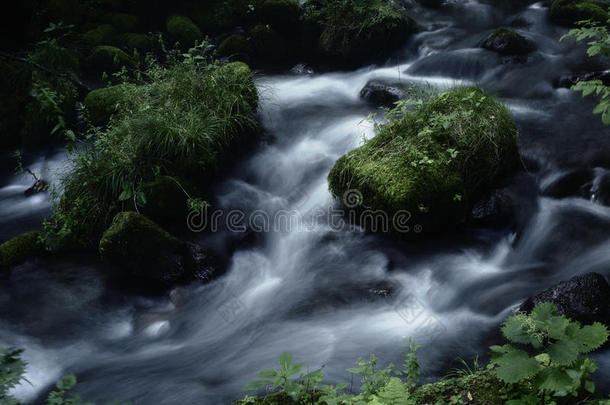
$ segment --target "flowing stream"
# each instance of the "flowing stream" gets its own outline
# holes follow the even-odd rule
[[[260,116],[266,131],[265,142],[217,186],[215,207],[238,208],[247,213],[293,211],[304,221],[337,205],[329,195],[326,177],[335,160],[374,134],[366,116],[374,109],[359,98],[360,89],[371,79],[432,85],[438,88],[476,84],[500,96],[509,107],[521,128],[520,149],[530,171],[518,174],[509,182],[519,190],[519,231],[478,228],[429,240],[401,241],[348,229],[338,229],[321,220],[311,229],[296,227],[258,234],[231,254],[227,274],[207,285],[194,284],[174,291],[174,299],[141,296],[104,283],[104,265],[94,257],[68,257],[27,263],[0,277],[0,346],[23,347],[28,381],[14,391],[21,400],[39,401],[57,378],[71,371],[79,377],[78,392],[89,401],[121,400],[139,404],[225,404],[242,396],[241,388],[263,368],[272,367],[282,350],[313,367],[323,366],[330,382],[351,381],[346,369],[359,358],[375,353],[382,363],[399,362],[409,338],[424,346],[420,351],[424,382],[441,377],[458,357],[484,356],[490,343],[499,343],[498,325],[524,299],[560,281],[592,270],[610,276],[610,209],[594,199],[542,197],[541,190],[572,169],[596,167],[600,177],[610,165],[610,136],[592,112],[595,102],[566,89],[555,89],[554,80],[577,69],[584,59],[583,46],[557,40],[565,31],[547,22],[547,9],[539,4],[514,12],[499,1],[494,6],[472,1],[457,1],[439,11],[417,8],[414,15],[423,29],[383,67],[368,66],[356,71],[325,74],[262,76],[257,80],[261,96]],[[0,177],[0,240],[39,226],[50,207],[48,196],[23,197],[23,191],[33,183],[27,174]],[[476,46],[495,28],[509,25],[537,43],[538,50],[524,63],[513,63]],[[61,152],[25,156],[25,163],[48,180],[63,168],[65,155]],[[595,356],[600,365],[598,382],[610,381],[610,354],[602,353]],[[223,233],[200,236],[205,243],[228,244],[230,237]],[[12,173],[9,155],[3,157],[3,173]]]

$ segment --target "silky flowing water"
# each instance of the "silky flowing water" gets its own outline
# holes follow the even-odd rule
[[[553,85],[558,76],[575,71],[585,58],[582,45],[557,40],[565,31],[547,22],[547,9],[539,4],[515,12],[502,5],[457,1],[439,12],[417,8],[414,15],[423,29],[383,66],[367,66],[355,71],[307,75],[260,75],[258,81],[265,138],[256,149],[218,185],[214,205],[218,209],[241,209],[247,216],[260,211],[271,217],[281,211],[295,212],[305,224],[317,214],[338,207],[329,194],[326,177],[335,160],[373,135],[372,124],[365,119],[374,109],[359,98],[360,89],[370,80],[388,80],[405,84],[429,84],[437,88],[476,84],[504,99],[519,125],[521,154],[529,169],[510,180],[519,190],[518,230],[477,228],[427,240],[417,237],[402,241],[333,225],[318,218],[314,227],[294,226],[258,234],[231,250],[236,238],[226,231],[199,235],[202,242],[231,252],[226,275],[207,285],[193,284],[178,290],[179,300],[142,295],[104,282],[105,265],[92,256],[64,257],[27,263],[2,276],[0,287],[0,345],[24,348],[28,381],[14,391],[21,400],[39,401],[57,378],[71,371],[79,377],[78,392],[89,401],[121,400],[139,404],[225,404],[242,396],[241,388],[261,369],[271,367],[283,350],[314,367],[323,366],[330,382],[352,381],[347,369],[359,358],[375,352],[381,363],[398,362],[410,337],[423,346],[419,353],[425,382],[443,376],[457,357],[485,356],[489,345],[501,342],[497,330],[503,319],[526,298],[562,280],[591,271],[610,274],[610,208],[582,198],[553,199],[541,196],[541,188],[568,170],[583,167],[610,167],[610,136],[592,112],[594,101]],[[51,205],[47,195],[24,198],[23,191],[33,183],[29,176],[13,174],[10,155],[4,155],[0,192],[0,238],[5,239],[39,226]],[[513,63],[477,46],[495,27],[513,26],[538,45],[526,63]],[[25,155],[25,164],[51,181],[66,167],[63,151]],[[594,356],[599,363],[598,382],[610,381],[610,354],[601,353]]]

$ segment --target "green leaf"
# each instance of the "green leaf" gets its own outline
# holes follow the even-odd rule
[[[284,370],[288,370],[293,360],[293,356],[289,353],[288,352],[284,352],[278,357],[278,362],[280,365]]]
[[[561,365],[569,365],[576,361],[578,357],[579,353],[579,346],[574,342],[570,340],[560,340],[550,345],[548,349],[548,353],[552,362]]]
[[[273,369],[265,369],[267,370],[263,370],[258,373],[258,377],[266,379],[272,379],[276,377],[277,375],[277,371]]]
[[[247,383],[245,387],[244,386],[243,391],[257,391],[263,389],[272,383],[270,382],[272,381],[262,380],[255,380]]]
[[[131,199],[132,195],[131,191],[129,190],[123,190],[121,194],[119,196],[119,201],[125,201]]]
[[[574,382],[565,371],[555,368],[546,368],[537,375],[536,384],[539,389],[549,391],[555,395],[560,396],[564,396],[574,388]]]
[[[518,314],[508,318],[502,328],[502,332],[505,337],[510,341],[516,343],[527,344],[531,343],[532,339],[525,329],[526,324],[527,320],[527,316],[523,314]]]
[[[585,326],[576,332],[575,336],[575,340],[581,344],[581,353],[587,353],[591,351],[596,350],[604,344],[608,338],[608,331],[605,325],[598,322],[593,323],[595,324]]]
[[[592,381],[586,381],[584,384],[584,389],[591,393],[595,393],[596,387],[595,388],[595,383]]]
[[[76,375],[70,374],[63,377],[56,383],[56,387],[60,390],[66,391],[71,389],[76,385],[77,381],[77,380],[75,376]]]
[[[549,338],[558,340],[566,337],[566,330],[570,322],[566,317],[562,316],[555,316],[546,322],[547,331]]]
[[[494,370],[495,375],[504,382],[509,383],[515,383],[535,375],[540,371],[541,367],[538,361],[534,358],[530,358],[527,353],[521,350],[515,350],[504,355],[496,360],[497,366]]]
[[[557,316],[558,310],[555,304],[547,302],[543,302],[535,306],[530,315],[533,320],[540,322],[545,322],[549,321],[552,317]]]
[[[291,376],[294,375],[299,374],[305,365],[305,363],[296,363],[291,365],[287,372],[287,376]]]

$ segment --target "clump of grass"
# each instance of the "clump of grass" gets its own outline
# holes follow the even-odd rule
[[[184,179],[197,184],[204,184],[219,173],[230,151],[247,137],[253,134],[256,127],[257,92],[251,72],[246,64],[236,63],[222,66],[199,55],[187,55],[185,61],[173,61],[167,67],[154,63],[145,72],[144,83],[137,86],[123,86],[121,99],[109,124],[104,129],[96,128],[91,132],[92,143],[83,145],[78,153],[71,155],[72,167],[63,178],[60,188],[63,192],[48,228],[64,243],[94,246],[117,212],[127,210],[138,210],[148,203],[144,185],[162,177]]]
[[[405,11],[393,2],[384,0],[310,0],[305,3],[304,12],[304,20],[309,24],[317,24],[322,28],[319,34],[318,45],[322,51],[353,60],[369,57],[377,57],[381,54],[390,51],[401,43],[413,32],[417,29],[415,21],[406,15]]]
[[[504,105],[478,88],[466,87],[444,92],[419,103],[415,109],[409,110],[404,103],[399,103],[396,109],[389,111],[388,123],[377,127],[377,135],[362,146],[339,159],[329,176],[330,190],[335,197],[341,197],[347,190],[356,189],[364,195],[363,207],[384,210],[391,215],[400,210],[408,210],[426,224],[429,230],[460,219],[469,201],[518,163],[517,129],[511,115]]]

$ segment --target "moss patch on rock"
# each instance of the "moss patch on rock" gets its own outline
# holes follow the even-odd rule
[[[84,101],[84,105],[86,106],[90,121],[95,125],[100,126],[106,124],[112,115],[117,112],[120,107],[120,104],[129,96],[129,92],[134,89],[135,85],[127,84],[122,84],[105,88],[94,90],[87,95]]]
[[[571,26],[575,24],[576,22],[584,20],[591,20],[598,23],[604,24],[608,21],[607,4],[602,2],[587,0],[554,0],[549,9],[549,16],[552,21],[562,25]]]
[[[462,219],[470,202],[483,190],[493,184],[500,177],[517,166],[519,159],[517,145],[517,128],[511,115],[504,105],[478,88],[469,87],[455,89],[436,95],[412,111],[403,111],[377,130],[377,135],[362,146],[339,159],[329,174],[329,184],[331,192],[336,198],[342,198],[350,190],[357,190],[362,196],[360,209],[382,210],[392,219],[399,211],[407,210],[412,215],[411,224],[423,225],[425,231],[434,231],[448,227]]]
[[[235,60],[249,62],[251,53],[250,44],[246,37],[242,35],[238,34],[233,34],[228,37],[222,41],[219,45],[217,49],[219,55],[225,57]]]
[[[405,10],[392,2],[384,0],[355,0],[338,2],[333,0],[313,0],[306,3],[303,16],[305,46],[317,48],[322,53],[345,59],[349,62],[356,63],[376,59],[387,55],[405,43],[411,34],[417,30],[417,26],[414,20],[407,15]]]
[[[418,387],[414,393],[414,397],[417,405],[444,403],[465,403],[475,405],[503,405],[505,401],[502,396],[505,385],[489,372],[480,372],[469,375],[461,377],[448,379]]]
[[[171,267],[172,263],[168,261],[179,242],[159,226],[144,216],[135,212],[121,212],[115,216],[110,227],[103,234],[99,244],[99,252],[102,259],[108,262],[128,271],[133,276],[155,279],[160,279],[165,270]]]
[[[151,35],[136,33],[126,33],[121,35],[120,36],[118,42],[132,53],[135,49],[141,54],[155,50],[156,42],[155,38]]]
[[[123,66],[127,67],[131,67],[135,64],[133,60],[125,51],[113,46],[101,45],[103,46],[96,46],[91,52],[87,60],[88,67],[97,72],[107,72],[109,73],[119,71]]]
[[[167,18],[166,28],[169,35],[183,46],[188,47],[193,46],[197,41],[201,41],[203,38],[201,31],[193,21],[187,17],[182,15],[173,15]]]
[[[93,29],[88,31],[84,34],[82,36],[83,41],[88,44],[93,46],[102,45],[108,45],[113,43],[117,35],[117,30],[111,25],[107,24],[103,24]]]
[[[484,48],[497,52],[502,55],[508,56],[515,55],[526,55],[535,50],[535,44],[515,31],[507,28],[499,28],[490,34],[483,44]]]
[[[247,0],[233,0],[229,2],[222,0],[210,0],[205,2],[196,2],[190,15],[197,24],[203,29],[206,34],[216,34],[226,30],[229,30],[237,26],[242,25],[246,22],[249,11],[248,7],[251,2]]]
[[[37,231],[33,231],[21,235],[1,244],[0,245],[0,266],[16,266],[38,255],[44,251],[44,246],[41,233]]]

